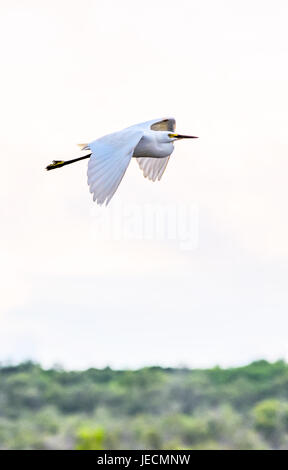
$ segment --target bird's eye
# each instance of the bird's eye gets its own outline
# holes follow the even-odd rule
[[[168,135],[169,138],[174,138],[178,136],[178,134],[174,134],[170,133]]]

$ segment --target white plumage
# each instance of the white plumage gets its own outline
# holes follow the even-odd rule
[[[88,165],[88,184],[90,188],[90,192],[93,193],[93,200],[102,205],[106,200],[106,205],[110,201],[121,181],[130,162],[135,148],[143,136],[143,132],[139,129],[127,130],[105,136],[93,142],[88,145],[92,153]]]
[[[144,176],[153,181],[160,180],[168,163],[170,156],[174,149],[173,142],[178,138],[183,138],[184,136],[178,137],[178,134],[172,134],[175,130],[175,118],[161,118],[134,125],[121,131],[105,136],[91,143],[87,146],[92,152],[88,165],[88,184],[93,195],[93,200],[100,204],[104,203],[108,204],[118,187],[123,177],[132,157],[136,158],[139,165],[143,172]]]
[[[88,183],[90,191],[93,195],[93,200],[101,205],[104,203],[108,204],[118,187],[123,177],[132,157],[136,158],[139,165],[143,172],[144,176],[153,181],[160,180],[168,163],[170,156],[174,149],[174,141],[183,138],[194,138],[194,136],[186,136],[175,133],[175,127],[176,123],[174,118],[163,118],[149,121],[131,126],[123,130],[102,137],[88,144],[79,144],[82,150],[90,150],[90,154],[82,157],[67,161],[55,161],[46,167],[47,170],[58,168],[89,157],[88,170]]]
[[[143,171],[143,175],[149,179],[155,182],[157,178],[159,180],[160,180],[165,170],[168,163],[170,157],[166,157],[160,158],[138,157],[137,161],[140,167]]]

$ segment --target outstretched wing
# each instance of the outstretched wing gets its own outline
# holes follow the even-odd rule
[[[88,184],[93,195],[93,200],[101,205],[105,202],[108,204],[118,187],[123,177],[133,155],[135,148],[141,139],[145,131],[149,129],[157,131],[175,131],[175,127],[176,123],[174,118],[170,117],[151,120],[132,126],[121,131],[103,137],[85,146],[85,148],[90,149],[92,153],[88,165]],[[168,162],[169,157],[159,159],[137,158],[139,165],[143,170],[144,176],[146,176],[154,181],[161,178]]]
[[[175,131],[176,126],[176,122],[174,118],[165,118],[161,120],[156,122],[151,125],[151,129],[157,131],[171,131],[171,132]]]
[[[172,117],[167,117],[165,118],[161,118],[148,121],[138,124],[135,126],[131,126],[134,127],[138,127],[143,129],[144,130],[149,129],[157,131],[169,131],[174,132],[176,127],[176,122],[174,118]]]
[[[163,158],[158,158],[140,157],[136,158],[137,161],[140,167],[143,171],[143,175],[154,182],[156,181],[156,179],[160,180],[165,170],[169,160],[170,156]]]
[[[93,200],[102,205],[106,200],[106,205],[108,204],[118,187],[123,177],[131,159],[135,148],[139,142],[143,135],[143,130],[134,126],[121,131],[105,136],[89,144],[88,146],[92,153],[88,165],[88,184],[90,188],[90,192],[93,193]]]

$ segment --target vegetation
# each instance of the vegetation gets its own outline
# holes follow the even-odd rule
[[[38,364],[27,362],[14,366],[0,365],[0,449],[7,449],[284,449],[288,448],[288,366],[283,360],[272,363],[262,360],[244,367],[224,369],[217,367],[205,370],[178,369],[153,367],[132,371],[114,371],[109,368],[80,371],[66,371],[59,368],[44,370]]]

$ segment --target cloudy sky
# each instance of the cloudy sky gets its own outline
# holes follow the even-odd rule
[[[0,35],[1,52],[0,123],[1,168],[0,177],[1,207],[1,272],[0,361],[34,359],[47,366],[57,363],[70,368],[84,368],[90,366],[137,367],[151,364],[201,366],[242,364],[258,358],[288,358],[288,245],[287,200],[288,54],[287,1],[244,0],[240,2],[203,0],[156,1],[106,0],[59,1],[1,0]],[[54,159],[68,159],[80,155],[76,145],[132,124],[167,115],[176,117],[178,132],[199,135],[200,140],[178,142],[161,183],[154,184],[144,179],[136,163],[132,162],[115,196],[107,208],[100,208],[93,203],[86,182],[86,161],[53,172],[45,172],[44,167]]]

